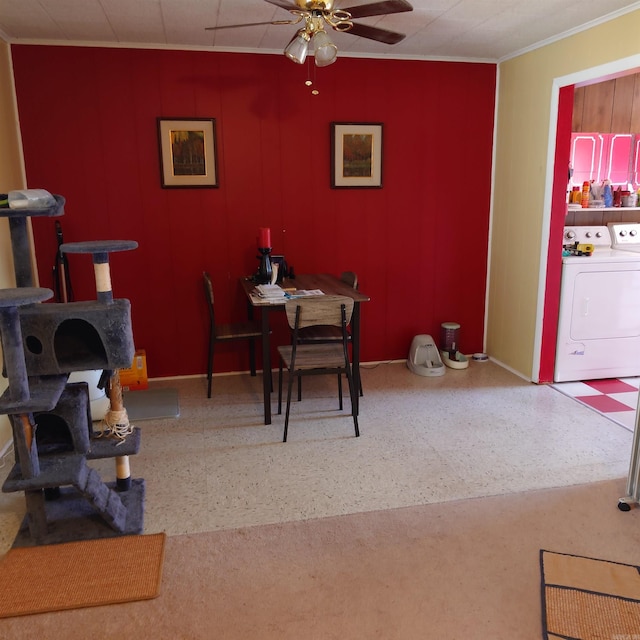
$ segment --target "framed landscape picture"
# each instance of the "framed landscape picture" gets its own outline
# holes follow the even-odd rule
[[[331,188],[382,188],[382,143],[383,123],[354,123],[332,122],[331,127]]]
[[[162,188],[218,188],[215,130],[215,119],[205,118],[191,118],[173,119],[157,118]]]

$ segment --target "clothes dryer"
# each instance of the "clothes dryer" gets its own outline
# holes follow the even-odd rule
[[[612,248],[611,226],[581,227],[567,227],[564,231],[564,244],[581,243],[594,244],[594,250],[591,256],[563,256],[563,262],[554,382],[623,377],[640,376],[640,224],[626,225],[623,236],[626,249]],[[628,239],[637,237],[637,244]],[[637,252],[631,249],[632,244],[636,246]]]

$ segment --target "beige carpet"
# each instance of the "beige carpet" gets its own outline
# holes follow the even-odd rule
[[[165,538],[164,534],[126,536],[74,542],[61,544],[11,549],[0,561],[0,618],[68,609],[97,606],[152,598],[158,595],[161,578]]]
[[[546,633],[545,637],[549,640],[567,638],[586,640],[596,640],[604,638],[618,639],[640,637],[640,567],[568,554],[562,554],[542,550],[541,555],[541,566],[543,582],[543,623]]]
[[[543,634],[540,589],[540,549],[561,550],[584,556],[640,565],[640,508],[623,514],[617,507],[618,498],[624,494],[626,477],[614,481],[303,521],[167,537],[161,595],[151,600],[0,620],[0,638],[70,640],[133,638],[171,640],[541,640]]]

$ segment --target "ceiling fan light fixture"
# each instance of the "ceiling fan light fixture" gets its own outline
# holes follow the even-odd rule
[[[300,29],[284,49],[284,53],[289,59],[298,64],[303,64],[307,56],[309,43],[311,39],[309,35],[305,29]]]
[[[313,35],[312,42],[314,49],[315,64],[319,67],[324,67],[334,63],[337,57],[337,48],[324,30],[319,30]]]

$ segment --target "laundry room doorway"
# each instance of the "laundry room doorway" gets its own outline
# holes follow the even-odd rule
[[[551,165],[547,173],[551,186],[550,191],[550,212],[547,228],[547,245],[546,268],[543,313],[539,315],[540,319],[537,331],[539,346],[538,383],[553,383],[557,337],[562,263],[561,259],[563,231],[567,220],[567,190],[569,183],[569,168],[571,144],[571,136],[574,124],[574,105],[576,90],[580,91],[582,87],[608,82],[616,78],[620,78],[640,73],[640,55],[632,58],[617,61],[591,69],[587,69],[554,80],[553,99],[556,105],[552,111],[558,115],[555,123],[551,123],[549,139],[549,161]],[[640,76],[638,76],[638,88],[640,97]],[[640,103],[635,108],[640,109]]]

